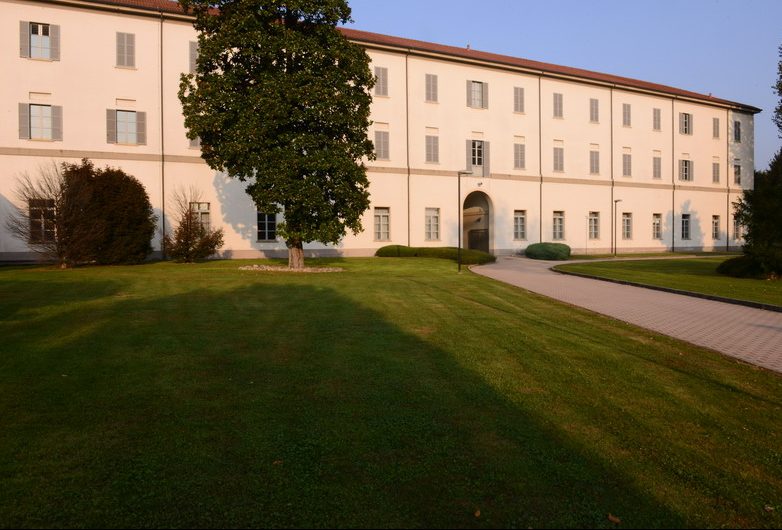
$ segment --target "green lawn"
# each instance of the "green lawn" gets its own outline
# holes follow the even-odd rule
[[[782,306],[782,281],[734,278],[716,273],[717,266],[728,258],[722,257],[707,258],[659,260],[613,261],[559,265],[558,269],[650,285],[659,286],[731,298],[758,302]]]
[[[621,518],[621,527],[779,527],[782,523],[782,377],[646,331],[545,299],[467,272],[457,275],[451,260],[377,258],[319,262],[346,267],[343,273],[301,275],[238,271],[239,261],[58,270],[41,268],[0,268],[0,527],[116,527],[293,526],[300,527],[612,527],[608,514]]]

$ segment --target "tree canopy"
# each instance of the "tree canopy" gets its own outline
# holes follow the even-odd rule
[[[189,137],[201,139],[202,156],[211,168],[248,182],[247,190],[259,211],[266,213],[284,212],[284,222],[277,226],[289,249],[289,266],[303,267],[303,242],[338,243],[350,229],[354,234],[362,230],[361,216],[369,206],[368,181],[363,159],[374,159],[373,143],[367,137],[371,99],[369,89],[375,84],[365,49],[348,41],[337,29],[337,24],[350,22],[350,9],[344,0],[179,0],[183,7],[195,14],[199,48],[196,73],[182,76],[179,93]]]

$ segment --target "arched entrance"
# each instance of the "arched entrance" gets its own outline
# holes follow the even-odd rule
[[[476,191],[469,194],[466,198],[463,205],[463,239],[466,248],[471,249],[481,250],[485,252],[490,252],[490,218],[491,214],[490,201],[488,197],[484,192]]]

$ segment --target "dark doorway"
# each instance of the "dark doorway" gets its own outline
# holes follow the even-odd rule
[[[490,205],[488,197],[484,192],[473,192],[466,197],[463,207],[463,239],[467,244],[467,248],[490,252]]]

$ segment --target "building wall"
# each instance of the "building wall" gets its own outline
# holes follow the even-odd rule
[[[388,243],[422,246],[457,245],[461,204],[471,192],[485,193],[490,205],[490,249],[499,254],[517,252],[537,241],[552,241],[553,211],[565,212],[564,242],[576,251],[603,252],[611,250],[615,237],[619,252],[672,248],[721,248],[736,245],[730,204],[753,182],[753,115],[727,107],[581,80],[552,77],[505,66],[367,45],[373,67],[388,68],[388,95],[373,97],[370,138],[379,130],[389,133],[389,159],[368,162],[371,206],[363,217],[364,231],[332,247],[315,243],[305,246],[313,254],[369,255]],[[99,165],[121,167],[144,183],[159,218],[160,233],[174,228],[173,192],[194,186],[211,206],[212,225],[225,229],[224,257],[283,255],[285,242],[258,242],[256,211],[242,183],[209,169],[187,137],[177,93],[181,74],[189,70],[189,45],[197,37],[189,21],[109,10],[86,9],[26,0],[0,0],[4,15],[0,22],[0,69],[12,82],[0,83],[0,222],[4,223],[17,199],[13,196],[16,178],[25,172],[34,174],[41,164],[76,162],[86,156]],[[19,139],[18,105],[23,102],[63,107],[63,138],[60,142]],[[19,20],[58,24],[62,33],[60,61],[19,58]],[[106,137],[106,109],[133,110],[147,114],[146,145],[108,144]],[[467,164],[467,141],[481,140],[489,144],[490,175],[456,176]],[[136,67],[115,66],[115,32],[136,34]],[[0,259],[26,258],[30,249],[0,227]],[[468,80],[487,84],[488,108],[470,108],[466,98]],[[390,208],[390,240],[375,240],[374,208]],[[425,209],[439,208],[440,237],[428,241],[425,236]],[[513,221],[515,210],[526,211],[526,239],[514,239]],[[439,161],[426,162],[425,136],[439,137]],[[692,159],[695,169],[693,181],[679,180],[680,159]],[[623,212],[633,213],[633,239],[622,239],[621,220]],[[654,212],[664,216],[663,239],[652,239],[651,220]],[[437,102],[426,101],[426,74],[437,75]],[[588,238],[588,213],[600,212],[599,238]],[[679,114],[692,115],[692,135],[679,133]],[[514,167],[514,146],[518,142],[525,146],[525,167]],[[681,239],[681,215],[691,215],[691,239]],[[564,148],[564,170],[554,171],[554,147]],[[514,87],[524,88],[523,112],[514,110]],[[713,215],[720,215],[722,238],[710,237]],[[562,95],[563,117],[554,117],[554,94]],[[652,160],[656,153],[662,159],[659,179],[652,175]],[[599,172],[590,172],[590,154],[599,151]],[[599,119],[590,121],[590,99],[598,100]],[[632,174],[623,175],[623,155],[631,155]],[[653,109],[660,109],[661,130],[652,128]],[[741,165],[741,184],[733,183],[734,160]],[[736,120],[741,122],[741,143],[732,139]],[[631,124],[622,123],[624,104],[630,105]],[[720,163],[719,182],[712,181],[712,163]],[[719,137],[713,137],[712,119],[720,119]],[[159,234],[153,245],[159,249]]]

